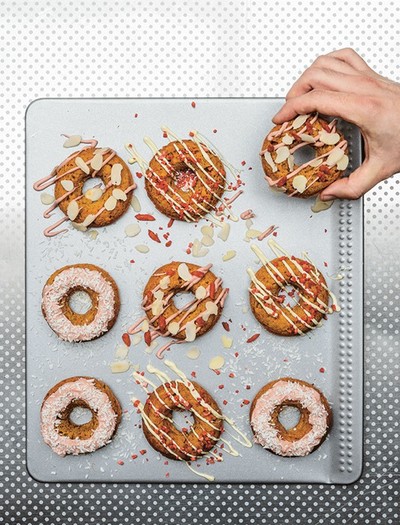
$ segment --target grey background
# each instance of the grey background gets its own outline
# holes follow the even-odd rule
[[[400,8],[395,2],[281,2],[241,1],[199,2],[157,1],[121,2],[2,1],[0,5],[0,80],[1,84],[0,163],[2,170],[0,185],[2,250],[1,267],[1,409],[3,413],[1,439],[1,519],[3,523],[259,523],[333,523],[386,524],[398,522],[398,412],[397,408],[399,347],[399,180],[396,176],[370,192],[365,199],[365,467],[361,479],[352,486],[288,485],[246,485],[184,486],[88,484],[41,484],[32,480],[25,471],[24,374],[23,192],[24,178],[24,112],[29,102],[38,97],[63,96],[282,96],[301,71],[319,54],[348,45],[355,47],[378,72],[399,81]]]
[[[337,202],[325,213],[313,214],[310,207],[316,200],[288,199],[269,189],[264,179],[259,156],[260,146],[267,132],[266,125],[283,103],[283,99],[197,99],[194,109],[190,99],[61,100],[37,100],[29,106],[26,119],[27,248],[27,431],[27,460],[30,474],[40,481],[205,481],[194,474],[181,462],[169,461],[152,451],[138,426],[141,420],[131,402],[132,395],[144,400],[146,395],[134,382],[131,370],[123,374],[112,374],[109,365],[122,334],[144,313],[141,308],[142,292],[150,275],[160,266],[172,260],[187,261],[199,265],[213,263],[213,270],[230,289],[221,320],[232,320],[229,336],[233,339],[232,349],[224,349],[220,337],[226,333],[220,322],[206,334],[193,342],[173,346],[166,356],[189,376],[194,370],[200,384],[210,392],[226,414],[252,439],[249,423],[249,405],[243,407],[241,400],[253,398],[263,385],[280,377],[294,377],[313,383],[324,392],[333,409],[334,425],[327,439],[318,451],[304,458],[282,458],[266,452],[260,447],[245,448],[232,441],[241,456],[236,458],[223,453],[223,462],[208,467],[204,460],[195,463],[199,471],[214,475],[217,482],[330,482],[351,483],[360,476],[362,461],[362,277],[362,201]],[[144,190],[143,179],[137,179],[138,186],[135,192],[144,213],[151,212],[157,220],[148,224],[141,222],[141,233],[132,239],[125,236],[124,227],[137,221],[131,208],[117,223],[97,230],[97,240],[70,227],[67,233],[46,240],[42,230],[63,216],[58,209],[50,219],[44,219],[40,194],[32,189],[33,184],[72,152],[62,147],[64,131],[99,138],[99,144],[113,147],[125,160],[129,159],[123,145],[131,141],[148,161],[154,153],[143,143],[143,137],[151,137],[159,147],[169,142],[161,136],[161,125],[168,125],[178,136],[187,137],[190,130],[196,129],[207,136],[230,163],[242,169],[243,193],[231,208],[236,215],[249,208],[255,211],[254,227],[264,232],[272,223],[278,226],[276,241],[286,250],[300,257],[305,250],[326,277],[328,285],[337,296],[342,311],[328,317],[322,326],[303,337],[284,338],[267,333],[249,309],[247,268],[259,269],[260,263],[248,243],[244,241],[246,226],[243,220],[229,221],[231,232],[225,243],[214,234],[215,242],[205,257],[197,258],[185,253],[189,242],[201,237],[200,228],[207,223],[203,220],[196,225],[178,221],[170,229],[172,245],[169,249],[148,239],[147,227],[162,234],[158,227],[166,228],[169,219],[157,211]],[[111,386],[126,412],[116,436],[107,447],[89,455],[64,458],[58,456],[44,443],[40,433],[40,406],[47,391],[58,381],[77,374],[99,377]],[[78,262],[98,264],[114,277],[120,289],[121,311],[114,328],[97,340],[81,344],[64,343],[50,329],[43,317],[40,306],[43,284],[57,268]],[[130,348],[128,359],[145,371],[148,363],[170,374],[169,369],[142,342]],[[349,142],[350,170],[358,166],[362,157],[359,131],[345,122],[337,124]],[[219,376],[208,368],[210,358],[221,354],[226,361]],[[189,359],[185,354],[194,345],[202,352],[197,360]],[[255,242],[271,260],[275,256],[266,242]],[[238,253],[231,261],[223,262],[221,257],[232,248]],[[138,244],[147,244],[150,252],[141,255],[133,248]],[[143,449],[149,451],[132,462],[131,454]],[[262,334],[252,345],[245,342],[254,333]],[[344,278],[339,281],[330,278],[340,270]],[[159,338],[158,347],[168,341]],[[132,168],[133,174],[139,169],[136,163]]]

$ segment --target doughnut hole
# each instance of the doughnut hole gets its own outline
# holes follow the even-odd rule
[[[82,193],[84,194],[89,190],[98,187],[103,191],[104,191],[105,187],[103,179],[99,177],[88,177],[85,181],[82,188]]]
[[[190,431],[191,428],[194,424],[194,418],[192,412],[187,410],[183,410],[175,409],[173,412],[173,417],[172,417],[174,425],[178,431],[186,433]]]
[[[91,421],[93,417],[92,411],[89,408],[78,406],[71,411],[69,415],[69,419],[74,425],[79,426],[85,425]]]
[[[81,400],[77,400],[70,403],[60,415],[57,422],[57,430],[60,434],[68,437],[72,439],[80,438],[81,439],[89,439],[98,425],[98,421],[96,413],[90,408],[88,404]]]
[[[73,325],[86,325],[91,323],[96,316],[99,298],[97,293],[88,288],[80,287],[76,287],[71,290],[64,299],[62,307],[65,316]]]
[[[86,314],[92,307],[93,305],[90,295],[84,290],[76,290],[70,295],[69,300],[69,305],[72,311],[77,314],[82,315]]]
[[[173,182],[177,188],[184,192],[188,192],[195,187],[197,180],[197,176],[195,172],[184,163],[179,163],[181,164],[176,165],[174,169],[173,176]]]
[[[308,145],[307,145],[298,149],[293,153],[294,159],[296,166],[300,166],[312,160],[316,157],[316,152],[314,148]]]
[[[196,300],[194,294],[190,291],[178,291],[174,296],[172,300],[176,308],[180,310],[186,308],[184,307]]]
[[[300,412],[298,408],[294,406],[287,405],[283,405],[281,411],[279,412],[278,419],[281,425],[288,431],[293,428],[296,427],[300,420]]]
[[[292,308],[298,304],[299,300],[299,291],[297,288],[287,284],[286,288],[281,288],[279,292],[279,297],[284,299],[283,300],[282,305],[287,305],[291,307]]]

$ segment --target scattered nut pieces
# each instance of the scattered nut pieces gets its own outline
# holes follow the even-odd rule
[[[209,363],[209,368],[212,370],[218,370],[223,367],[225,363],[225,359],[221,356],[216,356],[212,358]]]
[[[130,362],[127,360],[123,360],[119,361],[115,361],[110,364],[110,366],[112,373],[122,373],[127,371],[130,367]]]
[[[134,194],[133,193],[131,201],[131,205],[134,210],[134,211],[139,212],[141,211],[141,205],[136,195]]]
[[[228,238],[230,233],[230,224],[226,222],[224,222],[220,231],[218,234],[218,237],[225,242]]]
[[[122,344],[118,346],[115,353],[115,358],[118,359],[123,359],[127,357],[128,353],[129,350],[127,346],[123,344]]]
[[[236,256],[237,252],[234,250],[229,250],[223,255],[222,259],[225,263],[226,262],[232,259]]]
[[[55,201],[55,197],[53,195],[46,193],[42,193],[40,197],[42,204],[46,205],[50,205]]]
[[[187,351],[186,356],[191,359],[195,360],[196,359],[200,356],[200,352],[199,348],[195,347],[193,347]]]
[[[223,343],[224,348],[228,349],[232,347],[233,341],[234,340],[230,337],[224,334],[221,337],[222,345]]]
[[[141,244],[142,245],[136,245],[135,248],[137,251],[144,254],[149,252],[149,247],[145,245]]]
[[[136,236],[140,233],[141,229],[138,223],[134,223],[125,227],[125,235],[128,237],[132,237]]]
[[[66,140],[63,145],[64,148],[76,147],[77,146],[81,143],[82,137],[79,135],[70,135]]]

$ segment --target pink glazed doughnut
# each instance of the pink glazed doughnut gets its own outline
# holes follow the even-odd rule
[[[61,456],[69,455],[75,455],[93,452],[109,443],[114,435],[121,420],[122,410],[118,400],[108,385],[98,379],[87,377],[76,376],[63,380],[54,386],[46,395],[42,404],[40,425],[43,438],[46,444],[57,454]],[[77,406],[89,409],[93,415],[89,422],[79,425],[72,422],[69,415]]]
[[[291,378],[283,378],[269,383],[260,390],[252,402],[250,413],[250,420],[255,439],[261,446],[277,455],[290,457],[297,456],[306,456],[315,450],[325,439],[332,424],[332,414],[329,404],[322,392],[307,382]],[[300,420],[294,427],[287,429],[279,422],[279,415],[282,409],[288,406],[296,407],[300,413]]]

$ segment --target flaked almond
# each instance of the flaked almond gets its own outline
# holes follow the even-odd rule
[[[123,167],[120,163],[117,163],[112,165],[111,172],[110,180],[113,185],[117,185],[121,184],[121,180],[122,180],[121,174]]]
[[[222,345],[223,343],[224,348],[231,348],[233,343],[233,339],[230,337],[224,334],[221,337]]]
[[[327,131],[323,130],[322,130],[319,135],[319,140],[322,142],[327,145],[334,145],[338,143],[340,139],[340,135],[337,133],[328,133]]]
[[[140,328],[141,330],[141,331],[145,333],[149,331],[149,322],[146,318],[142,323]]]
[[[132,338],[132,344],[135,345],[139,344],[141,342],[142,338],[141,334],[137,333],[139,334],[134,334]]]
[[[287,146],[283,146],[279,148],[276,153],[275,162],[277,164],[281,163],[288,159],[290,152],[289,148]]]
[[[222,259],[225,263],[226,262],[232,259],[236,256],[237,252],[234,250],[229,250],[223,255]]]
[[[315,213],[320,213],[318,212],[324,211],[330,208],[335,200],[323,201],[321,201],[320,197],[318,194],[315,202],[312,207],[311,205],[311,210]]]
[[[130,362],[127,360],[122,360],[120,361],[116,361],[112,362],[110,366],[112,373],[122,373],[127,371],[130,367]]]
[[[103,157],[101,153],[100,152],[96,152],[90,163],[90,164],[93,169],[93,170],[97,171],[101,169],[103,162]]]
[[[214,244],[214,240],[209,236],[207,235],[203,235],[202,240],[201,238],[201,243],[205,246],[212,246]]]
[[[78,203],[74,200],[70,202],[67,209],[67,214],[68,218],[73,222],[78,215],[79,213],[79,207]]]
[[[163,303],[162,299],[157,299],[152,303],[151,308],[151,309],[153,316],[157,316],[157,317],[162,313],[163,307]]]
[[[309,166],[314,167],[318,167],[323,163],[323,159],[315,159],[309,162]]]
[[[248,229],[246,233],[246,238],[249,239],[253,239],[258,237],[262,233],[260,230],[252,229]]]
[[[171,335],[175,335],[179,332],[180,326],[178,322],[174,321],[173,321],[169,323],[167,327]]]
[[[310,135],[305,133],[298,134],[302,140],[303,141],[309,143],[314,143],[315,141],[314,137]]]
[[[197,331],[196,325],[195,325],[194,321],[191,321],[187,323],[185,327],[185,339],[187,342],[191,342],[195,340]]]
[[[79,135],[70,135],[66,140],[63,145],[64,148],[76,147],[77,146],[81,143],[82,137]]]
[[[212,226],[201,226],[201,233],[206,236],[213,237],[214,233],[214,228],[210,227]]]
[[[180,264],[179,264],[177,272],[179,277],[185,281],[187,281],[186,282],[191,280],[192,276],[190,272],[186,263],[182,263]]]
[[[114,210],[117,204],[117,199],[112,195],[105,201],[104,206],[107,211],[111,211]]]
[[[139,201],[139,200],[135,194],[133,194],[132,197],[131,201],[131,205],[134,210],[134,211],[139,212],[141,211],[141,205]]]
[[[290,172],[294,170],[295,163],[294,158],[294,157],[291,153],[288,158],[288,167]]]
[[[112,192],[112,197],[113,195],[116,200],[126,201],[127,200],[127,196],[125,192],[119,188],[115,188]]]
[[[192,252],[192,256],[195,257],[203,257],[207,255],[209,251],[208,248],[202,246],[202,245],[198,239],[196,239],[193,241]]]
[[[282,138],[282,143],[284,143],[286,145],[291,145],[293,143],[294,139],[291,135],[287,134],[285,134]]]
[[[193,347],[189,349],[186,354],[187,357],[194,360],[198,358],[200,356],[200,352],[199,348],[195,347]]]
[[[141,229],[138,223],[134,223],[125,227],[125,235],[128,237],[133,237],[139,234],[141,230]]]
[[[345,153],[344,152],[341,148],[335,147],[329,155],[326,161],[327,166],[332,166],[338,163],[343,157]]]
[[[84,196],[91,201],[94,202],[98,200],[102,197],[103,193],[102,189],[98,187],[94,187],[96,188],[91,188],[85,192]]]
[[[205,287],[203,286],[199,286],[196,290],[195,295],[196,299],[200,300],[204,299],[207,295],[207,291]]]
[[[266,151],[265,153],[264,151],[264,158],[267,163],[271,168],[274,173],[278,171],[276,166],[273,160],[270,152]]]
[[[71,223],[74,228],[75,229],[82,232],[86,232],[87,231],[87,227],[80,223],[72,222]]]
[[[87,228],[90,224],[92,224],[96,217],[94,214],[88,214],[82,223],[83,226]]]
[[[224,222],[221,229],[218,234],[218,237],[225,242],[226,242],[229,236],[230,232],[230,224],[226,222]]]
[[[89,237],[93,240],[96,240],[98,236],[98,232],[95,230],[90,230],[88,233]]]
[[[69,191],[73,190],[74,186],[73,182],[70,180],[63,180],[61,181],[61,185],[66,191],[70,192]]]
[[[224,365],[225,363],[225,359],[221,356],[216,356],[212,358],[209,363],[209,368],[212,370],[217,370],[221,369]]]
[[[213,302],[212,301],[208,301],[205,306],[206,306],[206,310],[205,311],[202,315],[202,319],[203,317],[204,321],[207,321],[211,314],[212,315],[217,315],[218,313],[218,309],[217,305]]]
[[[115,353],[115,358],[118,359],[123,359],[127,356],[129,351],[128,347],[124,344],[120,344],[122,345],[118,345],[118,346]]]
[[[294,130],[298,129],[302,126],[303,126],[309,116],[309,114],[303,114],[305,115],[300,115],[295,118],[292,124]]]
[[[85,174],[89,174],[90,173],[90,169],[88,165],[86,163],[81,157],[77,156],[75,159],[75,163],[77,167],[81,169]]]
[[[42,193],[40,197],[42,204],[46,205],[50,205],[55,201],[55,197],[53,195],[46,193]]]
[[[162,277],[159,283],[160,288],[163,290],[167,289],[169,286],[170,282],[170,278],[167,274],[166,276]]]
[[[140,245],[136,245],[135,248],[138,252],[143,253],[145,253],[144,254],[149,252],[149,247],[147,245],[141,244]]]
[[[337,162],[337,169],[341,171],[347,170],[346,169],[349,163],[349,159],[348,155],[344,154],[342,158]]]
[[[292,181],[293,186],[297,192],[302,193],[304,192],[307,186],[307,178],[303,175],[298,175],[293,178],[293,183]]]

